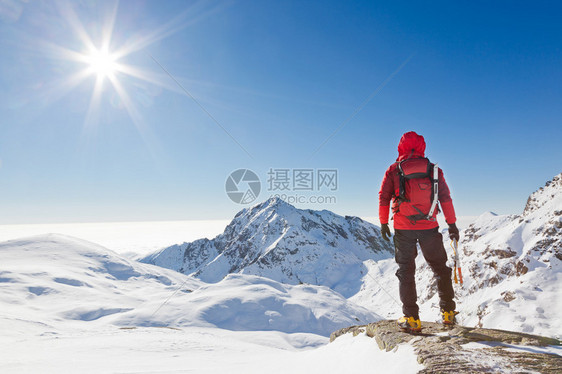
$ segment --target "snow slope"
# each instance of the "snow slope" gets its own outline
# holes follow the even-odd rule
[[[310,333],[327,336],[336,329],[352,324],[381,319],[376,314],[355,305],[327,287],[298,285],[285,285],[266,278],[248,275],[231,275],[216,284],[207,284],[197,279],[170,270],[128,260],[102,247],[77,239],[56,235],[48,235],[0,243],[0,278],[1,302],[4,319],[26,321],[32,324],[43,324],[46,328],[99,323],[105,325],[109,323],[118,326],[191,326],[218,327],[233,330],[274,330],[289,333]]]
[[[525,210],[521,215],[499,216],[489,213],[483,215],[463,233],[461,243],[463,250],[463,263],[467,280],[461,295],[463,302],[461,309],[465,315],[465,321],[470,324],[535,333],[558,338],[562,337],[562,319],[559,312],[562,308],[562,174],[559,174],[529,197]]]
[[[0,299],[4,319],[22,321],[32,324],[42,324],[45,329],[71,325],[75,323],[100,321],[150,305],[147,293],[158,299],[164,299],[174,287],[184,282],[186,290],[200,287],[201,282],[187,278],[178,273],[129,260],[121,257],[115,253],[95,244],[74,238],[53,234],[32,237],[0,243]]]
[[[287,285],[262,277],[235,273],[212,285],[174,271],[132,261],[102,247],[79,239],[58,235],[43,235],[0,243],[0,346],[2,350],[0,373],[54,373],[175,372],[179,370],[207,373],[222,371],[233,373],[260,373],[266,365],[275,373],[290,372],[325,373],[337,368],[362,372],[373,365],[365,357],[377,358],[382,373],[400,367],[403,372],[415,373],[420,368],[410,347],[401,348],[398,352],[380,352],[371,338],[349,339],[328,345],[328,336],[332,331],[349,325],[379,320],[377,315],[352,303],[327,287],[308,285]]]
[[[272,198],[266,201],[238,213],[222,234],[212,240],[204,239],[165,248],[140,261],[172,269],[187,274],[191,274],[206,282],[217,282],[230,273],[254,274],[289,284],[298,284],[302,283],[327,286],[347,297],[357,293],[361,286],[360,275],[366,273],[365,261],[392,257],[392,245],[382,239],[379,228],[356,217],[343,217],[327,211],[300,210],[278,198]]]
[[[296,349],[292,346],[296,340],[295,336],[272,332],[236,332],[214,328],[188,327],[177,329],[140,328],[123,330],[104,327],[96,330],[57,332],[50,335],[14,335],[10,332],[0,338],[2,345],[2,357],[0,367],[1,373],[96,373],[137,373],[260,374],[264,372],[278,374],[380,373],[416,373],[424,367],[418,361],[411,345],[403,346],[392,352],[380,351],[375,340],[365,336],[344,336],[327,345],[327,337],[320,341],[299,341],[304,344],[323,343],[317,348]]]

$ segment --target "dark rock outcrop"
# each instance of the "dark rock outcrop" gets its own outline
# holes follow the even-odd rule
[[[559,340],[535,335],[500,330],[457,326],[448,328],[436,323],[422,322],[423,329],[421,334],[410,334],[400,331],[395,321],[382,321],[366,325],[348,327],[332,333],[330,342],[344,334],[351,333],[355,336],[364,333],[368,336],[375,339],[380,349],[388,351],[394,350],[401,344],[411,344],[414,348],[419,361],[426,367],[419,373],[467,373],[498,372],[515,373],[527,373],[531,372],[548,373],[562,373],[562,356],[542,352],[536,347],[542,347],[561,344]],[[468,343],[482,343],[472,345]]]

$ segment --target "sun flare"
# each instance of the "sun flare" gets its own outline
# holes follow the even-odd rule
[[[98,50],[94,50],[89,54],[85,56],[85,61],[89,66],[89,70],[100,78],[104,78],[112,75],[117,71],[116,57],[107,50],[103,49]]]
[[[85,9],[68,0],[59,0],[57,8],[62,18],[67,22],[72,34],[80,43],[71,48],[48,41],[41,41],[47,49],[54,57],[78,63],[81,67],[77,71],[65,78],[53,91],[59,99],[86,80],[93,84],[89,102],[84,119],[84,129],[90,129],[96,127],[104,110],[102,106],[108,104],[127,111],[132,121],[147,144],[151,143],[149,129],[137,107],[135,98],[143,96],[134,91],[132,96],[128,91],[142,89],[140,82],[151,84],[170,90],[178,90],[171,87],[163,75],[128,63],[132,60],[143,61],[141,56],[130,57],[154,43],[167,37],[182,29],[191,22],[187,17],[196,17],[186,10],[162,26],[147,34],[133,34],[124,41],[122,37],[113,41],[119,1],[103,2],[107,7],[100,10],[101,17],[93,17],[97,22],[83,23],[76,11]],[[95,40],[89,31],[95,31]],[[89,30],[87,26],[94,28]]]

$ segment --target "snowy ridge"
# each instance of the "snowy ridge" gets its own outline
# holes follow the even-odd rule
[[[368,271],[364,263],[368,260],[378,260],[391,257],[393,249],[390,243],[383,240],[379,228],[356,217],[343,217],[327,211],[300,210],[278,198],[272,198],[264,202],[239,212],[221,235],[212,240],[204,239],[189,243],[171,246],[146,257],[140,261],[172,269],[187,274],[191,274],[206,282],[218,282],[230,273],[252,274],[269,278],[287,284],[310,284],[327,286],[347,297],[357,293],[361,286],[360,277]]]
[[[547,182],[544,187],[542,187],[531,195],[528,199],[523,215],[527,215],[532,213],[545,206],[560,210],[562,210],[562,203],[560,193],[562,189],[562,173],[556,176],[550,181]]]

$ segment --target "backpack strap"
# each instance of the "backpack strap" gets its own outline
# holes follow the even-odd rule
[[[432,183],[432,193],[433,191],[432,199],[432,203],[428,214],[427,217],[428,220],[434,220],[433,215],[437,207],[438,197],[438,181],[439,171],[438,164],[434,164],[433,167],[433,174],[431,179]]]
[[[399,177],[399,194],[398,198],[400,202],[405,201],[406,201],[405,194],[405,179],[404,172],[401,165],[403,161],[402,161],[398,163],[398,168],[397,166]]]

